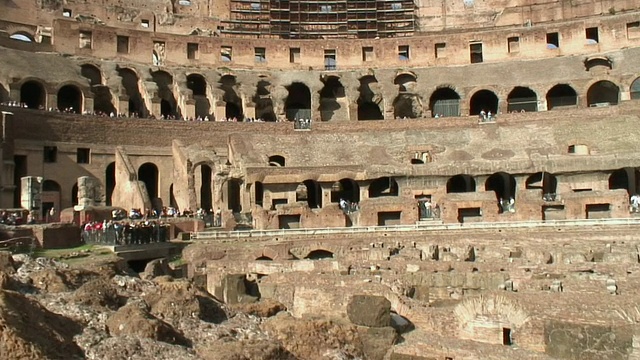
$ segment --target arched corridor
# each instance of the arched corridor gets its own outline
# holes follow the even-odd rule
[[[138,172],[138,179],[144,183],[146,187],[149,198],[153,203],[154,198],[158,198],[159,182],[159,173],[158,169],[156,165],[152,163],[144,163],[139,167]]]
[[[384,118],[378,102],[381,100],[379,95],[380,91],[377,79],[373,75],[368,75],[360,78],[360,85],[358,89],[359,95],[357,102],[358,106],[358,112],[357,116],[358,120],[383,120]]]
[[[44,109],[45,105],[46,92],[44,86],[39,82],[33,80],[25,82],[21,87],[20,90],[20,102],[25,103],[29,109],[36,109],[40,108]]]
[[[127,68],[117,68],[118,74],[122,79],[121,85],[129,99],[128,102],[128,110],[130,114],[136,115],[142,117],[146,117],[148,113],[146,106],[140,91],[138,75],[132,70]]]
[[[298,202],[302,201],[306,202],[310,209],[322,208],[322,189],[320,185],[317,181],[313,180],[305,180],[303,183],[299,184],[296,193],[296,201]]]
[[[414,94],[399,94],[396,98],[393,103],[394,111],[394,118],[398,119],[402,119],[406,118],[411,119],[422,117],[422,106],[419,99],[418,95]]]
[[[516,209],[513,206],[515,202],[516,194],[516,179],[511,175],[504,172],[498,172],[491,175],[485,182],[485,191],[492,191],[495,193],[500,212],[512,212]]]
[[[472,176],[464,174],[460,174],[452,177],[447,181],[446,188],[446,193],[453,193],[476,192],[476,184],[475,180]]]
[[[173,76],[165,71],[158,70],[152,73],[153,81],[157,84],[158,88],[157,94],[161,101],[161,115],[168,116],[180,117],[181,112],[177,105],[177,102],[173,92]]]
[[[273,122],[277,120],[273,108],[273,103],[271,98],[271,94],[269,89],[271,85],[268,81],[263,79],[259,81],[257,85],[256,94],[253,100],[255,104],[255,111],[256,119],[261,119],[265,121]]]
[[[223,98],[224,103],[225,101],[225,116],[227,119],[231,119],[235,118],[237,121],[241,121],[244,119],[244,115],[242,104],[242,99],[238,95],[236,91],[237,83],[235,76],[231,75],[224,75],[219,81],[219,88],[224,91]]]
[[[640,169],[630,167],[626,167],[613,171],[609,177],[608,181],[608,185],[609,189],[626,189],[629,196],[639,194],[640,188]]]
[[[78,87],[71,85],[65,85],[59,89],[57,96],[57,106],[58,110],[65,112],[76,113],[82,113],[83,109],[82,105],[83,101],[82,93]]]
[[[396,180],[391,177],[382,177],[372,181],[369,186],[368,192],[369,198],[373,198],[387,196],[399,196],[399,188]]]
[[[193,95],[193,98],[195,102],[195,115],[203,118],[211,113],[211,108],[209,100],[207,97],[207,84],[206,80],[202,75],[198,74],[191,74],[187,76],[187,88],[191,90]]]
[[[547,108],[549,110],[560,107],[567,106],[576,106],[578,101],[578,96],[575,90],[570,86],[566,84],[559,84],[552,87],[546,94]]]
[[[115,190],[116,182],[115,162],[111,162],[106,168],[105,173],[105,199],[107,207],[112,205],[112,198],[114,190]]]
[[[460,116],[460,96],[456,91],[448,87],[443,87],[436,90],[430,97],[429,107],[434,118],[437,114],[439,117],[446,116],[444,117],[455,116]]]
[[[213,210],[213,173],[212,168],[208,165],[203,164],[195,166],[194,170],[194,187],[196,191],[197,201],[197,207],[205,210],[206,211]]]
[[[470,100],[470,115],[479,115],[483,111],[487,113],[490,112],[493,114],[497,114],[499,100],[495,93],[489,90],[480,90],[473,94]]]
[[[344,118],[347,114],[341,110],[342,107],[340,101],[345,98],[345,90],[338,77],[334,76],[330,76],[321,79],[325,85],[320,91],[320,103],[321,121],[331,121],[335,116],[340,115]]]
[[[588,89],[587,96],[587,105],[591,107],[598,106],[617,105],[619,100],[620,94],[619,87],[615,84],[611,82],[606,80],[602,80],[595,83]]]
[[[332,184],[331,191],[331,203],[338,203],[340,199],[343,199],[357,204],[360,200],[360,190],[359,186],[357,182],[351,179],[346,178]]]
[[[509,94],[507,100],[508,105],[507,110],[509,112],[534,112],[538,111],[538,105],[537,96],[535,92],[529,88],[525,87],[515,87]]]
[[[116,113],[117,112],[113,103],[111,91],[107,86],[103,85],[102,75],[100,69],[91,64],[83,64],[81,67],[81,72],[82,76],[89,80],[94,100],[94,111],[106,114]]]

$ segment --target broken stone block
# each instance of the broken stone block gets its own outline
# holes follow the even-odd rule
[[[366,295],[354,295],[351,298],[347,306],[347,313],[348,317],[353,324],[357,325],[373,327],[385,327],[390,326],[391,322],[390,312],[391,308],[391,304],[389,300],[382,296]]]

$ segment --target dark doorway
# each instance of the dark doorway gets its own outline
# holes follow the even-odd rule
[[[147,189],[147,193],[151,201],[158,197],[158,191],[159,173],[158,169],[156,165],[152,163],[146,163],[141,165],[138,171],[138,179],[144,183]]]
[[[329,76],[320,80],[324,81],[324,87],[320,91],[320,103],[321,121],[331,121],[335,113],[342,107],[338,101],[339,98],[344,98],[345,94],[344,88],[337,76]]]
[[[300,215],[278,215],[279,229],[295,229],[300,228]]]
[[[195,115],[203,118],[207,116],[211,113],[210,107],[210,103],[207,97],[207,84],[206,80],[203,75],[197,74],[191,74],[187,76],[187,88],[192,89],[193,98],[195,102]]]
[[[21,86],[20,91],[20,102],[25,103],[28,108],[35,109],[44,108],[45,104],[45,91],[43,86],[41,83],[34,81],[27,81]]]
[[[377,225],[379,226],[383,226],[400,225],[401,223],[401,211],[388,211],[386,212],[378,212],[377,217],[378,217],[377,221]]]
[[[373,180],[369,186],[369,198],[373,198],[387,196],[399,196],[399,188],[396,180],[390,177],[382,177],[377,179]]]
[[[504,172],[493,173],[486,181],[485,186],[485,191],[494,191],[496,196],[501,213],[512,208],[509,203],[515,201],[516,193],[516,182],[513,176]]]
[[[474,94],[471,98],[470,103],[470,115],[479,115],[483,111],[487,112],[492,112],[492,114],[497,114],[498,106],[498,97],[492,91],[488,90],[480,90]]]
[[[304,197],[301,198],[302,201],[306,200],[307,204],[308,204],[309,208],[313,209],[322,207],[322,190],[320,185],[317,181],[313,180],[306,180],[302,183],[304,186]]]
[[[255,182],[254,186],[255,196],[255,201],[256,205],[263,207],[264,191],[264,187],[262,182]]]
[[[511,329],[509,328],[504,328],[502,329],[503,339],[503,345],[509,346],[513,345],[512,342]]]
[[[179,119],[180,115],[180,110],[178,107],[173,91],[173,79],[172,75],[165,71],[156,71],[152,73],[153,80],[158,86],[157,94],[161,101],[161,114],[165,116],[173,116]]]
[[[286,117],[288,121],[293,121],[297,119],[311,119],[311,93],[309,89],[304,83],[295,82],[287,87],[288,95],[285,104]]]
[[[448,87],[438,88],[431,96],[429,104],[432,113],[432,117],[438,116],[439,117],[455,117],[460,116],[460,111],[459,107],[460,103],[460,96],[456,91]]]
[[[590,87],[587,93],[587,102],[588,106],[593,107],[613,105],[617,105],[619,100],[619,87],[615,84],[609,81],[604,80],[595,83]]]
[[[199,169],[196,168],[196,171],[199,175],[197,180],[200,184],[199,193],[199,207],[206,211],[213,210],[212,185],[212,170],[210,166],[204,164],[199,166]]]
[[[450,178],[447,182],[447,193],[454,193],[475,192],[476,188],[476,183],[473,177],[469,175],[464,174],[460,174]]]
[[[559,107],[570,106],[577,106],[577,94],[575,90],[570,86],[566,84],[558,84],[551,88],[547,93],[546,97],[548,110]]]
[[[338,203],[341,198],[348,201],[356,203],[360,201],[359,186],[354,180],[345,178],[333,184],[331,190],[331,203]]]
[[[633,195],[638,194],[640,187],[640,173],[637,169],[629,167],[625,167],[627,168],[622,168],[615,171],[611,174],[608,181],[609,183],[609,189],[626,189],[629,195]]]
[[[257,90],[253,100],[255,104],[255,110],[256,118],[265,121],[272,122],[277,120],[273,108],[273,103],[271,98],[271,94],[269,89],[271,85],[268,81],[264,80],[260,80],[257,85]]]
[[[509,94],[507,99],[508,105],[507,112],[534,112],[538,111],[538,105],[537,96],[535,92],[529,88],[525,87],[515,87]]]
[[[538,189],[542,190],[542,195],[544,200],[550,201],[554,201],[556,197],[557,185],[557,178],[553,174],[546,172],[539,172],[532,175],[526,180],[525,185],[526,189]]]
[[[137,74],[133,70],[126,68],[118,68],[118,74],[122,79],[122,86],[129,99],[129,113],[134,116],[147,117],[148,112],[139,89],[139,79]]]
[[[379,105],[372,102],[366,101],[359,101],[358,106],[358,120],[383,120],[384,118],[379,106]]]
[[[244,118],[243,114],[242,101],[238,95],[236,89],[238,87],[236,77],[232,75],[223,75],[219,81],[219,88],[224,91],[223,97],[223,101],[226,103],[225,108],[225,117],[229,119],[233,119],[234,118],[238,121],[242,121]]]
[[[403,118],[413,119],[418,118],[422,116],[422,111],[420,102],[419,98],[417,94],[401,93],[396,98],[393,103],[394,111],[394,117],[397,119],[405,119]]]
[[[415,75],[408,73],[402,73],[397,76],[394,80],[394,84],[398,86],[398,90],[400,93],[409,92],[413,92],[417,83],[417,79]]]
[[[310,252],[304,257],[304,259],[317,260],[327,259],[331,259],[335,256],[334,255],[331,251],[321,249],[317,249]]]
[[[368,75],[361,78],[358,90],[360,94],[357,101],[358,107],[358,120],[383,120],[384,118],[379,104],[381,101],[381,91],[377,80],[373,75]]]
[[[228,209],[235,213],[240,213],[242,210],[240,198],[241,186],[241,180],[237,179],[229,179],[227,183],[228,197]]]
[[[105,201],[107,206],[112,206],[112,198],[114,190],[116,185],[116,181],[115,162],[111,162],[107,167],[105,173],[106,197]]]
[[[76,86],[72,85],[66,85],[61,88],[58,92],[57,97],[57,105],[59,110],[72,113],[82,113],[82,93]]]

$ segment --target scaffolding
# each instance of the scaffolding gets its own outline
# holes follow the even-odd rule
[[[264,37],[291,39],[363,38],[410,36],[415,32],[415,5],[412,0],[230,0],[230,20],[224,21],[221,33],[231,36]]]

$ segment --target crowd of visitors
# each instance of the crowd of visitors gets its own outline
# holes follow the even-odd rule
[[[146,220],[137,222],[104,220],[103,222],[89,222],[82,225],[82,239],[85,243],[123,245],[146,244],[160,242],[164,242],[169,240],[169,226],[161,221],[150,221]]]

